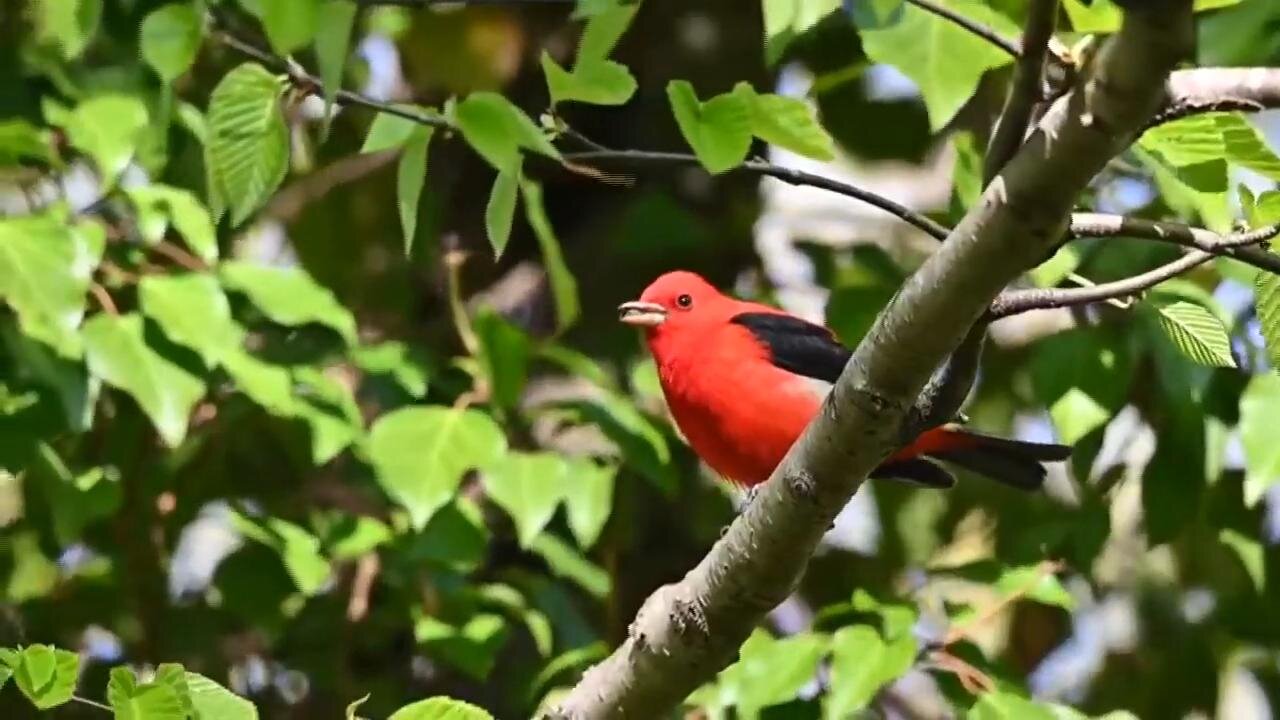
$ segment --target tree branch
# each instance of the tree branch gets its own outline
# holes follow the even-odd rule
[[[1256,67],[1252,68],[1200,68],[1173,72],[1166,84],[1166,106],[1148,123],[1149,127],[1203,112],[1232,110],[1253,112],[1280,107],[1280,68]]]
[[[659,717],[733,660],[739,647],[763,616],[794,589],[818,540],[868,475],[899,443],[899,429],[927,380],[1006,284],[1038,263],[1066,232],[1072,204],[1094,175],[1134,139],[1142,124],[1162,105],[1164,81],[1174,64],[1187,56],[1194,41],[1190,0],[1165,0],[1152,9],[1127,11],[1120,33],[1107,40],[1095,65],[1096,74],[1052,105],[1036,130],[939,249],[906,282],[861,343],[824,402],[823,408],[761,490],[706,556],[682,581],[659,589],[645,602],[625,641],[608,659],[593,667],[548,717],[574,719]]]
[[[988,148],[984,164],[983,184],[990,182],[1023,142],[1035,106],[1042,98],[1042,76],[1049,43],[1054,33],[1060,0],[1033,0],[1029,9],[1022,40],[1022,53],[1018,58],[1012,84],[997,127]]]
[[[1212,259],[1214,255],[1196,249],[1175,260],[1144,273],[1116,281],[1084,287],[1031,289],[1007,292],[993,302],[988,313],[988,318],[997,319],[1033,310],[1077,306],[1134,296],[1158,284],[1190,270]]]

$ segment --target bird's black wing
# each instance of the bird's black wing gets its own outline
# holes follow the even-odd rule
[[[774,365],[790,372],[830,383],[836,382],[852,352],[837,341],[828,329],[793,316],[761,312],[746,312],[732,317],[730,322],[743,326],[768,348]]]

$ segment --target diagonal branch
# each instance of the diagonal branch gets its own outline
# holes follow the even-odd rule
[[[1173,72],[1166,84],[1166,106],[1149,122],[1148,127],[1196,114],[1213,111],[1258,111],[1280,107],[1280,68],[1264,67],[1246,68],[1198,68]]]
[[[1005,292],[993,302],[988,312],[988,318],[997,319],[1035,310],[1078,306],[1131,297],[1190,270],[1212,259],[1212,254],[1197,250],[1188,253],[1175,260],[1146,272],[1117,281],[1076,288],[1053,288],[1033,289]]]
[[[1074,200],[1103,166],[1132,142],[1142,125],[1162,104],[1164,82],[1173,66],[1189,54],[1194,38],[1190,0],[1163,0],[1147,10],[1127,10],[1121,31],[1104,44],[1093,75],[1049,108],[1037,129],[939,249],[906,282],[857,349],[815,419],[749,505],[705,557],[682,581],[659,589],[645,602],[625,641],[610,657],[594,667],[547,717],[580,719],[661,717],[697,687],[730,663],[757,622],[796,587],[809,557],[829,525],[873,468],[900,444],[899,431],[924,384],[1007,283],[1039,262],[1063,236]]]
[[[1011,89],[986,154],[983,173],[984,185],[992,179],[1021,145],[1036,105],[1042,98],[1042,79],[1045,60],[1054,31],[1059,7],[1059,0],[1032,0],[1022,39],[1022,54],[1018,57]]]

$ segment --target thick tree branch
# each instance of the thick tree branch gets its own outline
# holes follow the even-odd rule
[[[948,239],[903,286],[860,345],[824,403],[823,409],[760,491],[706,557],[678,583],[661,588],[647,600],[621,647],[592,669],[549,716],[574,719],[659,717],[733,660],[740,645],[764,615],[794,589],[814,548],[831,522],[874,467],[897,446],[900,427],[927,380],[1007,283],[1039,262],[1065,234],[1072,203],[1094,175],[1129,143],[1162,101],[1164,82],[1173,65],[1187,56],[1193,41],[1190,0],[1167,0],[1146,11],[1127,11],[1121,31],[1103,46],[1094,75],[1050,107],[1039,126]]]
[[[1198,113],[1229,110],[1256,111],[1280,107],[1280,68],[1255,67],[1251,68],[1199,68],[1173,72],[1165,86],[1167,98],[1163,109],[1149,122],[1149,127]]]
[[[1055,27],[1060,0],[1032,0],[1022,39],[1022,52],[1017,61],[1013,81],[997,127],[989,145],[984,163],[983,183],[990,182],[1023,142],[1035,106],[1042,98],[1042,80],[1045,60]]]

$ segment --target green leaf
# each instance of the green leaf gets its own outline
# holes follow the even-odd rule
[[[287,55],[311,42],[316,33],[320,19],[320,0],[258,0],[261,9],[260,18],[267,36],[273,48],[281,55]]]
[[[1007,597],[1018,596],[1038,603],[1055,606],[1070,610],[1075,607],[1075,600],[1061,584],[1055,574],[1036,564],[1007,567],[994,560],[983,560],[960,566],[936,569],[935,572],[990,586],[1000,594]]]
[[[45,216],[0,219],[0,296],[16,313],[23,333],[47,344],[66,357],[79,357],[81,341],[75,334],[85,311],[85,297],[98,256],[61,219]]]
[[[827,161],[834,159],[834,141],[818,121],[813,107],[801,99],[769,94],[752,94],[752,132],[760,139],[806,157]]]
[[[905,674],[914,663],[917,648],[915,639],[908,633],[888,644],[873,628],[863,625],[855,625],[839,629],[832,638],[831,688],[823,707],[823,717],[832,720],[838,720],[852,716],[868,706],[880,688]]]
[[[49,130],[37,127],[24,120],[15,118],[0,121],[0,167],[16,165],[25,160],[37,162],[46,165],[53,165],[58,161],[52,146],[53,137]]]
[[[493,716],[483,709],[465,702],[445,697],[435,697],[406,705],[392,714],[388,720],[493,720]]]
[[[515,521],[520,545],[527,548],[542,531],[553,516],[565,491],[565,479],[570,468],[559,456],[549,453],[510,453],[486,468],[482,476],[486,495]]]
[[[1264,549],[1259,540],[1229,528],[1222,528],[1219,533],[1219,540],[1235,552],[1257,591],[1261,594],[1265,592],[1266,578],[1266,573]]]
[[[1031,363],[1032,384],[1037,398],[1047,404],[1060,442],[1072,445],[1109,421],[1124,403],[1131,378],[1131,361],[1125,346],[1102,335],[1101,329],[1083,328],[1059,333],[1039,343],[1035,349]]]
[[[149,13],[142,23],[140,31],[140,49],[143,60],[165,81],[171,82],[186,72],[194,62],[201,43],[202,21],[195,7],[186,3],[172,3],[161,7]]]
[[[189,273],[170,275],[147,275],[137,284],[141,311],[158,324],[170,340],[195,350],[209,367],[217,365],[219,359],[229,353],[238,351],[244,338],[244,331],[232,319],[229,302],[216,279],[210,274]]]
[[[974,705],[968,716],[973,720],[1060,720],[1058,715],[1047,705],[1042,705],[1025,698],[1006,692],[995,691],[982,694]]]
[[[145,339],[143,318],[135,313],[120,316],[98,315],[86,322],[82,332],[90,371],[107,383],[124,391],[133,397],[155,426],[163,441],[172,448],[185,438],[190,413],[205,391],[204,382],[152,348]]]
[[[13,533],[8,540],[12,556],[13,562],[5,588],[5,595],[11,602],[20,603],[35,599],[43,598],[53,591],[58,582],[60,574],[58,566],[43,554],[38,537],[32,532]]]
[[[672,80],[667,87],[667,94],[674,115],[682,134],[704,167],[713,174],[724,172],[736,166],[742,162],[750,148],[752,132],[752,94],[748,85],[741,84],[732,91],[712,98],[704,103],[699,100],[691,84],[684,80]]]
[[[580,310],[576,280],[564,260],[560,243],[547,216],[542,199],[542,190],[539,184],[531,180],[523,179],[521,183],[526,219],[532,228],[538,241],[550,285],[555,306],[558,327],[562,330],[573,323],[578,317]]]
[[[64,704],[70,700],[77,683],[79,672],[79,657],[77,653],[40,644],[36,644],[20,649],[18,664],[13,669],[14,681],[23,694],[41,711]]]
[[[322,137],[327,137],[335,97],[342,84],[343,74],[349,53],[351,35],[357,13],[357,5],[349,0],[323,0],[320,5],[314,43],[317,62],[324,91],[325,104]]]
[[[390,528],[382,522],[371,517],[357,516],[335,529],[336,534],[326,538],[327,552],[336,561],[350,560],[366,554],[390,541],[393,537]]]
[[[1079,33],[1102,34],[1109,34],[1119,30],[1122,18],[1122,10],[1111,0],[1064,0],[1064,6],[1074,31]],[[1235,5],[1241,0],[1195,0],[1192,11],[1199,12]]]
[[[210,178],[211,205],[218,207],[224,205],[231,210],[231,220],[234,227],[242,224],[278,187],[288,170],[289,150],[289,134],[279,103],[284,86],[282,79],[255,63],[245,63],[230,71],[213,90],[208,109],[209,136],[206,146],[206,162]],[[287,0],[272,0],[281,4]]]
[[[373,345],[364,345],[353,348],[351,352],[353,361],[366,373],[388,375],[410,395],[418,399],[426,394],[429,374],[428,368],[424,360],[412,349],[404,343],[395,341],[389,341]]]
[[[1159,323],[1165,334],[1184,355],[1199,364],[1212,367],[1236,367],[1230,349],[1230,341],[1226,329],[1214,315],[1198,304],[1180,301],[1157,307]]]
[[[429,143],[433,134],[433,127],[417,125],[406,142],[397,167],[397,206],[404,239],[404,246],[406,257],[411,254],[417,226],[420,196],[426,180]]]
[[[738,662],[721,672],[720,683],[734,689],[737,699],[738,716],[746,720],[757,719],[764,708],[793,700],[801,688],[813,678],[819,662],[828,649],[829,638],[824,635],[807,633],[776,640],[765,631],[756,629],[741,648]]]
[[[486,206],[485,219],[486,230],[495,258],[501,258],[509,239],[514,216],[520,179],[518,168],[511,172],[500,172],[496,177]]]
[[[1280,483],[1280,442],[1276,442],[1275,431],[1280,425],[1280,375],[1273,371],[1260,374],[1251,378],[1240,398],[1240,432],[1245,458],[1244,500],[1247,506],[1254,507],[1271,487]]]
[[[236,527],[242,534],[275,550],[279,555],[287,572],[300,592],[308,596],[316,595],[326,585],[331,573],[330,563],[321,551],[321,544],[318,538],[303,527],[279,518],[268,518],[258,521],[237,513],[233,517]]]
[[[31,4],[33,9],[37,43],[55,45],[61,52],[62,58],[69,61],[78,57],[91,42],[99,27],[102,11],[102,0],[44,0]]]
[[[1280,367],[1280,275],[1265,271],[1257,271],[1255,275],[1255,304],[1268,359],[1273,367]]]
[[[114,711],[116,720],[185,720],[188,714],[183,702],[183,697],[178,688],[168,684],[156,682],[139,685],[132,671],[128,667],[120,666],[111,670],[106,692],[108,702]],[[185,682],[181,690],[185,691]]]
[[[499,652],[507,639],[509,632],[506,620],[498,615],[482,613],[472,616],[460,628],[430,616],[424,616],[417,619],[414,625],[414,637],[432,657],[442,659],[478,681],[487,678],[495,663]]]
[[[486,415],[478,411],[453,409],[437,406],[403,408],[384,415],[373,424],[368,437],[368,453],[376,472],[378,482],[393,499],[408,510],[413,526],[421,530],[433,514],[453,497],[465,470],[488,468],[506,452],[506,440],[500,428]]]
[[[1257,228],[1275,224],[1280,222],[1280,191],[1272,190],[1264,192],[1258,197],[1249,210],[1247,217],[1250,227]]]
[[[357,714],[359,707],[369,700],[370,694],[367,693],[366,695],[353,701],[346,706],[345,716],[347,720],[366,720]]]
[[[823,18],[841,7],[841,0],[764,0],[762,4],[765,33],[765,58],[768,65],[772,66],[780,59],[789,45]],[[859,12],[863,7],[865,0],[853,4],[854,13]]]
[[[1158,153],[1174,166],[1183,167],[1224,159],[1254,171],[1272,180],[1280,180],[1280,160],[1259,131],[1240,113],[1214,112],[1194,115],[1171,122],[1155,126],[1143,134],[1139,142],[1144,148]]]
[[[79,103],[67,118],[64,128],[70,145],[92,158],[106,185],[110,187],[129,163],[136,151],[144,130],[148,128],[149,118],[146,107],[137,97],[114,94],[104,94]]]
[[[334,329],[347,343],[354,345],[357,341],[356,322],[351,313],[341,305],[332,292],[318,283],[301,267],[270,267],[245,261],[227,261],[220,266],[220,276],[226,288],[244,293],[261,312],[274,322],[288,326],[297,326],[314,323]]]
[[[569,526],[580,547],[587,550],[596,542],[611,513],[617,465],[601,464],[586,458],[578,458],[570,462],[564,481],[564,501],[567,512]]]
[[[8,648],[0,648],[0,689],[1,691],[8,681],[13,675],[14,671],[9,662],[12,660],[15,664],[19,662],[17,658],[16,651]]]
[[[559,407],[571,411],[579,421],[595,423],[619,449],[624,462],[651,482],[667,496],[674,497],[678,482],[678,477],[671,465],[671,453],[665,437],[660,430],[625,397],[603,389],[588,399],[563,403]]]
[[[611,582],[609,574],[579,553],[574,548],[551,533],[542,533],[530,544],[529,548],[544,559],[554,574],[569,579],[598,599],[606,598],[610,592]]]
[[[496,405],[505,410],[514,409],[517,405],[526,383],[531,352],[530,340],[524,332],[488,308],[483,308],[473,320],[473,328],[480,345],[480,360],[489,384],[491,397]]]
[[[140,214],[140,231],[146,241],[154,243],[162,239],[170,222],[189,246],[203,261],[213,264],[218,259],[218,247],[215,229],[209,212],[194,194],[181,189],[159,184],[153,184],[125,189]],[[143,227],[142,215],[149,215],[159,222],[153,221],[149,227]]]
[[[109,478],[105,468],[95,467],[75,476],[57,453],[48,443],[40,442],[36,452],[36,458],[27,469],[30,478],[36,482],[48,503],[55,539],[64,546],[69,546],[82,539],[85,528],[97,521],[110,517],[119,509],[122,499],[121,488],[113,472]],[[43,562],[36,559],[35,577],[41,574],[38,568]]]
[[[467,143],[499,172],[511,172],[520,165],[522,148],[559,160],[560,154],[533,121],[522,111],[503,96],[492,92],[478,92],[470,95],[457,105],[455,112],[457,125]]]
[[[206,676],[188,671],[185,675],[190,700],[195,710],[194,720],[258,720],[258,711],[251,702],[231,692]]]
[[[582,65],[606,59],[631,23],[640,6],[639,2],[618,2],[607,0],[607,6],[599,8],[590,13],[580,41],[576,63]]]
[[[572,101],[609,106],[622,105],[630,99],[637,89],[636,80],[624,65],[610,60],[600,59],[578,64],[572,72],[566,71],[557,64],[547,51],[540,57],[552,105]]]
[[[413,136],[416,129],[420,127],[418,123],[400,116],[387,113],[378,112],[370,126],[360,152],[365,153],[372,153],[402,147]],[[409,105],[401,105],[397,107],[413,110],[422,111],[420,107]]]
[[[936,131],[947,125],[974,93],[982,76],[989,70],[1010,64],[1013,58],[1002,50],[951,21],[914,5],[907,3],[895,21],[859,29],[865,52],[871,61],[893,65],[916,83],[922,94],[932,129]],[[947,0],[943,5],[959,14],[982,24],[1007,37],[1017,37],[1020,29],[1005,16],[977,0]]]

